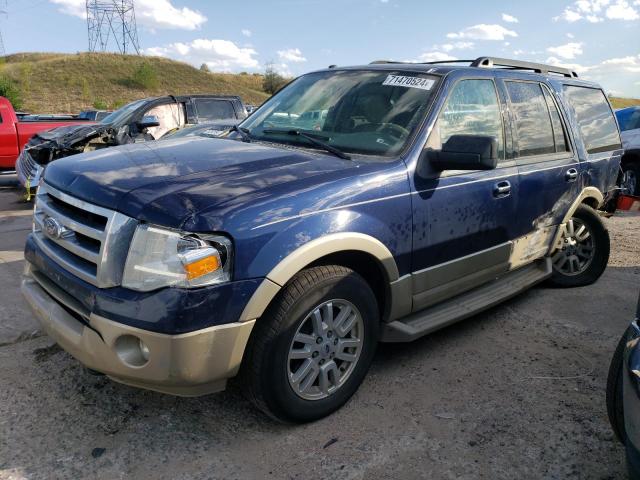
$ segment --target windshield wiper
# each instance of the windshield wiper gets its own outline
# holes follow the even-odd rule
[[[275,129],[265,129],[262,133],[269,134],[280,134],[294,136],[298,136],[304,138],[313,144],[331,153],[340,158],[347,160],[351,160],[351,156],[342,151],[337,148],[330,145],[318,139],[312,134],[308,134],[303,132],[299,130]]]
[[[229,130],[229,132],[235,132],[239,133],[241,137],[243,142],[250,143],[252,139],[248,129],[234,125]]]

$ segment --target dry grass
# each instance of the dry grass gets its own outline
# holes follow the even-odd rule
[[[614,97],[610,97],[610,102],[611,100],[612,106],[616,109],[624,108],[626,107],[640,105],[640,99],[626,98]]]
[[[169,94],[192,94],[203,93],[240,95],[246,103],[261,104],[268,96],[262,89],[262,76],[206,73],[184,63],[158,57],[145,57],[98,53],[59,54],[55,53],[26,53],[6,56],[0,68],[1,73],[12,79],[19,85],[24,101],[23,111],[50,113],[73,112],[93,108],[95,101],[104,102],[110,109],[139,98]],[[156,71],[158,79],[157,86],[152,89],[140,89],[130,81],[135,71],[146,61]]]

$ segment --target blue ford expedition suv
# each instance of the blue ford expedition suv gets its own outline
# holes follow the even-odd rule
[[[23,293],[49,335],[82,363],[122,383],[178,395],[200,395],[224,389],[227,380],[237,375],[248,397],[261,409],[279,420],[303,422],[326,416],[346,402],[363,381],[379,341],[407,342],[477,313],[545,279],[562,287],[587,285],[601,276],[609,257],[609,235],[596,211],[614,186],[622,153],[617,123],[602,89],[561,68],[482,56],[471,64],[451,65],[378,62],[365,66],[327,69],[301,76],[264,104],[253,115],[219,139],[187,138],[106,149],[56,161],[48,167],[36,197],[33,232],[27,240]]]

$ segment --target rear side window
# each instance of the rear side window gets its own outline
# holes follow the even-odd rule
[[[588,153],[596,153],[614,150],[621,148],[619,132],[613,114],[604,94],[601,89],[565,85],[564,89],[567,101],[574,113],[583,140]]]
[[[513,82],[506,82],[515,120],[518,142],[518,157],[551,154],[556,152],[553,129],[546,100],[541,85],[537,83]]]
[[[237,118],[231,101],[223,100],[195,99],[195,103],[198,117],[200,121],[204,121]]]
[[[504,145],[503,124],[495,86],[493,80],[477,79],[471,79],[458,82],[452,91],[445,106],[440,114],[427,143],[427,147],[438,150],[442,149],[442,145],[453,135],[478,135],[494,137],[498,143],[498,158],[503,159]]]

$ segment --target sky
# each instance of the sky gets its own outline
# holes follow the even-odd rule
[[[333,64],[344,65],[365,64],[374,60],[427,61],[451,59],[469,59],[489,55],[570,66],[582,77],[602,84],[607,92],[615,95],[640,98],[640,0],[549,0],[498,2],[491,0],[449,0],[440,2],[420,0],[134,0],[142,54],[164,56],[199,66],[205,62],[212,71],[261,72],[269,62],[285,76],[295,76]],[[7,14],[0,17],[0,25],[7,53],[34,51],[79,52],[88,50],[84,0],[7,0]]]

